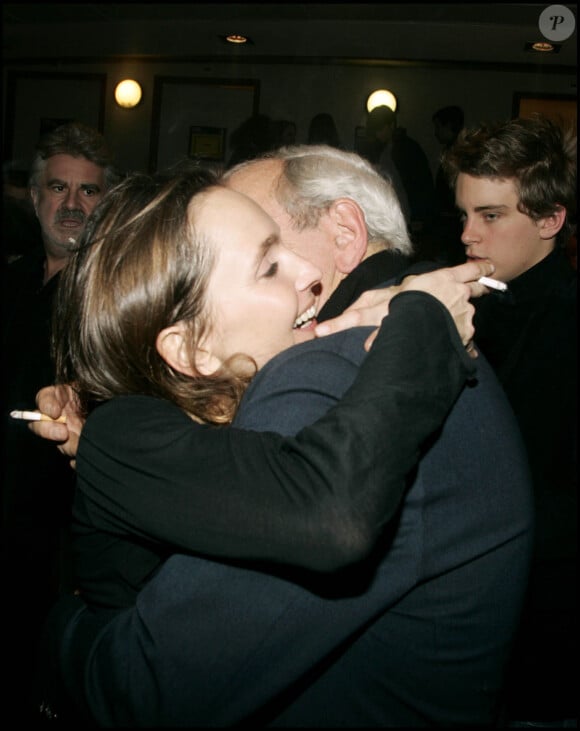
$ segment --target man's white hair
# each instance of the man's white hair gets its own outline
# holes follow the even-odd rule
[[[276,193],[276,198],[290,216],[295,227],[300,230],[316,227],[321,215],[329,209],[333,202],[341,198],[350,198],[359,205],[364,214],[369,243],[382,248],[399,252],[406,255],[412,254],[412,245],[403,213],[393,186],[366,160],[357,154],[324,145],[298,145],[281,148],[267,157],[280,160],[285,164]]]

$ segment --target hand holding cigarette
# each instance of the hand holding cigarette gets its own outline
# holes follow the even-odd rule
[[[38,413],[49,417],[48,419],[38,418],[28,424],[28,428],[35,434],[43,439],[55,442],[58,450],[71,459],[71,466],[75,467],[75,459],[80,436],[85,420],[82,414],[74,389],[69,384],[61,384],[54,386],[46,386],[36,394]]]
[[[15,419],[30,421],[44,421],[66,423],[66,416],[62,415],[55,419],[39,411],[14,410],[10,412],[10,416]]]
[[[464,344],[469,343],[473,336],[473,307],[468,300],[472,297],[477,297],[487,294],[488,288],[502,288],[506,285],[487,276],[495,271],[493,265],[488,261],[467,262],[455,267],[442,268],[419,274],[412,274],[405,277],[399,285],[369,290],[363,294],[339,316],[316,325],[315,333],[319,338],[351,327],[364,325],[377,326],[388,313],[390,301],[401,292],[411,290],[425,291],[440,300],[448,309],[454,320]],[[369,350],[376,335],[376,330],[365,343],[365,349]]]

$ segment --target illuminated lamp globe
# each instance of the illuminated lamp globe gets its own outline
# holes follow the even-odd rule
[[[381,90],[376,90],[370,94],[367,100],[367,110],[369,113],[375,108],[379,106],[387,106],[395,113],[397,106],[397,100],[394,94],[388,90],[380,89]]]
[[[115,89],[115,99],[118,105],[124,108],[132,108],[138,105],[142,96],[142,90],[140,85],[134,80],[127,79],[120,82]]]

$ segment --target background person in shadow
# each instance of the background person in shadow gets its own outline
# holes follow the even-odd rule
[[[397,196],[402,212],[409,227],[411,223],[411,208],[408,193],[398,168],[393,158],[392,149],[392,137],[395,124],[395,116],[391,109],[385,106],[381,106],[372,110],[367,117],[365,132],[365,136],[360,145],[360,154],[375,166],[382,176],[391,183]]]
[[[231,166],[243,161],[254,158],[272,149],[272,121],[270,117],[264,114],[256,114],[243,121],[230,135],[230,147],[233,149],[227,166]]]
[[[493,366],[513,407],[524,438],[533,477],[535,508],[535,547],[528,598],[512,669],[507,710],[510,720],[560,723],[577,717],[577,443],[577,275],[565,251],[576,224],[577,188],[576,133],[540,116],[481,125],[462,132],[443,160],[455,190],[456,202],[463,221],[462,238],[469,261],[490,260],[495,266],[495,276],[509,284],[507,293],[494,292],[476,304],[475,321],[478,345]]]
[[[440,162],[435,174],[435,192],[437,204],[437,214],[432,228],[427,232],[424,243],[423,252],[424,257],[432,259],[446,265],[454,265],[465,261],[465,251],[461,239],[462,226],[455,202],[455,192],[444,171]],[[436,111],[432,117],[434,135],[442,147],[442,155],[455,141],[459,133],[464,128],[464,113],[461,107],[454,105],[444,107]]]
[[[5,673],[3,683],[7,686],[7,698],[24,712],[24,700],[33,666],[33,657],[40,627],[60,587],[67,579],[66,542],[74,474],[65,458],[54,449],[49,449],[31,434],[25,422],[9,419],[11,409],[34,409],[35,395],[40,385],[54,379],[54,367],[50,354],[50,320],[53,301],[60,275],[93,208],[116,178],[105,140],[97,131],[78,123],[70,123],[49,133],[40,140],[31,169],[29,187],[34,210],[39,221],[43,247],[26,254],[6,266],[2,305],[3,403],[2,502],[2,575],[11,592],[3,604],[9,630],[4,647]],[[47,489],[52,483],[61,485],[58,491]]]
[[[431,226],[435,218],[436,206],[433,180],[428,160],[421,146],[407,134],[406,130],[397,126],[396,113],[386,106],[379,106],[372,110],[367,117],[366,130],[367,139],[363,154],[381,170],[385,176],[389,176],[393,181],[410,227],[410,231],[414,242],[418,241]],[[401,185],[406,195],[401,195]]]
[[[331,114],[322,112],[313,116],[309,124],[307,139],[307,143],[316,145],[321,144],[327,145],[338,148],[342,148],[342,146],[334,118]]]
[[[271,140],[270,145],[271,149],[275,149],[282,146],[291,145],[296,143],[297,130],[296,125],[293,121],[284,119],[272,120],[270,131]]]
[[[442,153],[453,145],[464,126],[464,113],[462,108],[458,106],[447,106],[438,110],[433,114],[432,119],[434,136],[442,147]],[[437,169],[435,180],[435,188],[439,214],[443,214],[458,217],[455,201],[455,192],[446,175],[440,163]]]
[[[15,164],[5,164],[3,168],[2,250],[3,258],[3,272],[6,264],[33,250],[38,250],[42,248],[42,242],[40,226],[33,207],[28,186],[28,172],[16,169]],[[24,167],[28,169],[28,163]]]

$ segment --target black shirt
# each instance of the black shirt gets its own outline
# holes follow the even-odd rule
[[[536,265],[509,283],[506,294],[494,292],[475,301],[476,313],[474,320],[477,344],[494,368],[515,412],[526,446],[532,472],[536,504],[536,551],[539,556],[554,557],[576,554],[577,458],[577,278],[562,249],[557,249]]]
[[[77,452],[78,491],[75,498],[74,525],[78,578],[83,597],[93,605],[114,607],[132,605],[137,592],[169,553],[178,549],[222,558],[257,559],[292,564],[316,571],[332,571],[366,557],[381,533],[384,522],[396,511],[405,487],[405,477],[418,460],[418,445],[439,426],[473,368],[447,310],[431,296],[420,293],[404,293],[393,299],[388,316],[355,382],[342,401],[321,420],[293,437],[199,425],[170,402],[143,396],[117,398],[97,408],[86,421]],[[385,437],[386,425],[397,424],[397,441]]]

